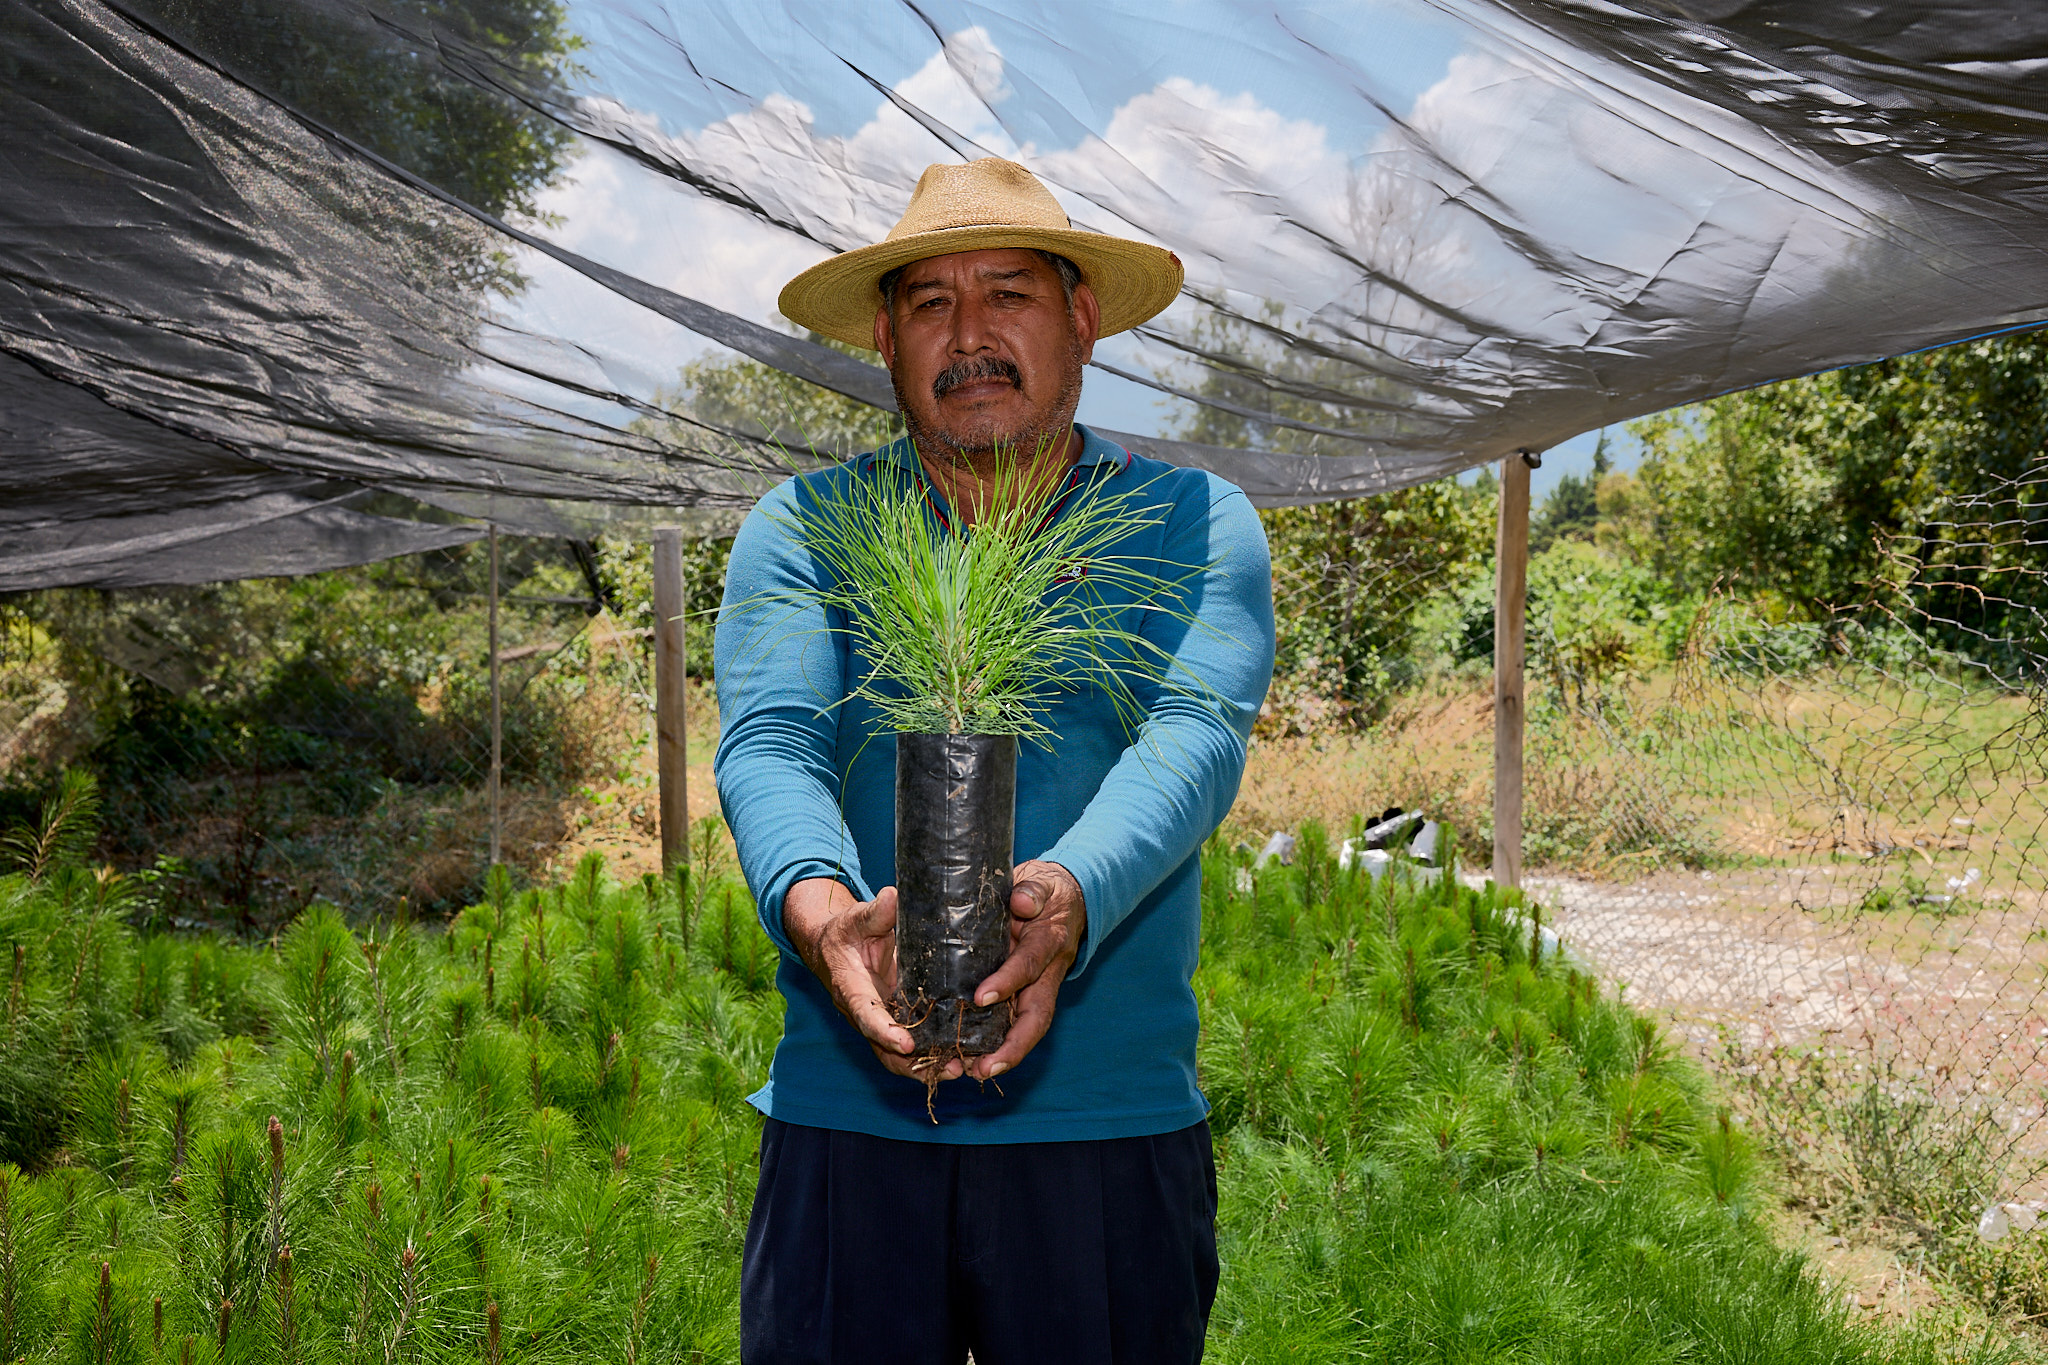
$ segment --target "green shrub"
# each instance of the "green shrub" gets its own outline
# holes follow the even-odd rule
[[[65,871],[0,880],[0,942],[26,945],[13,1044],[0,1051],[6,1142],[0,1189],[0,1359],[176,1361],[189,1338],[197,1361],[478,1360],[564,1360],[729,1361],[736,1357],[738,1259],[754,1181],[758,1127],[743,1098],[764,1080],[781,1013],[771,985],[775,957],[743,888],[718,874],[617,886],[590,860],[567,885],[518,893],[502,878],[440,934],[387,922],[362,932],[318,905],[265,946],[138,932],[123,913],[124,884]],[[1796,1257],[1771,1245],[1758,1216],[1764,1192],[1744,1133],[1651,1024],[1548,955],[1511,898],[1396,873],[1380,883],[1337,868],[1326,837],[1307,837],[1295,867],[1268,866],[1238,890],[1243,857],[1215,846],[1206,858],[1200,1071],[1215,1108],[1224,1280],[1209,1339],[1212,1360],[1850,1361],[1936,1359],[1928,1348],[1849,1326]]]

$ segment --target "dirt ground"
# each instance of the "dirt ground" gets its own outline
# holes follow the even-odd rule
[[[591,784],[563,805],[565,831],[548,855],[546,877],[564,877],[592,850],[603,854],[615,879],[622,883],[636,882],[644,873],[661,871],[659,832],[659,787],[654,746],[650,743],[640,747],[623,773]],[[687,796],[691,823],[721,813],[711,768],[719,734],[714,693],[707,684],[692,680],[687,704],[688,732]],[[730,838],[721,832],[718,838],[719,857],[730,849]]]
[[[2011,1136],[2020,1162],[2012,1197],[2043,1194],[2040,1170],[2048,1160],[2048,1125],[2041,1120],[2048,1091],[2048,939],[2040,893],[1975,886],[1936,916],[1929,907],[1864,908],[1873,870],[1849,864],[1705,872],[1672,871],[1626,883],[1538,874],[1525,878],[1525,889],[1573,954],[1625,992],[1626,998],[1663,1016],[1687,1047],[1712,1067],[1731,1065],[1731,1049],[1840,1047],[1847,1057],[1893,1058],[1897,1074],[1957,1101],[1986,1101]],[[1903,1325],[1975,1313],[1942,1278],[1928,1275],[1924,1251],[1894,1227],[1827,1227],[1811,1210],[1783,1209],[1782,1240],[1806,1252],[1849,1309]]]

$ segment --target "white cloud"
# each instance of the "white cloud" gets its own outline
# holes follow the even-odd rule
[[[799,224],[819,239],[845,248],[878,239],[901,215],[920,169],[935,160],[951,158],[946,144],[890,99],[879,99],[870,120],[848,136],[819,135],[810,106],[777,92],[748,109],[688,133],[667,133],[650,117],[607,100],[588,101],[586,113],[652,157],[741,189],[775,219]],[[979,28],[957,32],[915,72],[894,88],[899,97],[959,136],[996,155],[1019,154],[991,112],[991,106],[1009,97],[1002,57]]]
[[[1342,122],[1284,115],[1257,95],[1171,75],[1116,107],[1097,131],[1061,148],[1016,143],[999,117],[1014,94],[1008,60],[979,27],[956,32],[895,90],[899,99],[949,131],[942,137],[887,98],[851,133],[823,134],[809,105],[780,92],[696,130],[667,131],[649,114],[593,102],[586,110],[643,153],[731,187],[820,240],[845,248],[880,239],[898,218],[924,165],[982,151],[1013,157],[1038,170],[1080,225],[1164,244],[1179,253],[1197,290],[1282,302],[1286,321],[1348,344],[1362,341],[1432,369],[1462,404],[1500,402],[1530,386],[1624,388],[1651,355],[1669,369],[1686,346],[1722,347],[1753,312],[1806,301],[1835,259],[1848,256],[1876,213],[1840,172],[1777,142],[1745,120],[1611,63],[1518,33],[1499,20],[1487,45],[1458,54],[1394,125],[1357,100],[1343,106]],[[572,249],[745,317],[773,323],[780,286],[827,251],[608,150],[588,154],[540,205],[562,221],[554,236]],[[668,377],[709,343],[559,270],[537,271],[520,319],[583,344],[608,376]],[[1136,341],[1111,348],[1124,363],[1147,364]]]
[[[538,211],[555,221],[549,239],[582,255],[747,319],[784,326],[774,302],[788,279],[831,253],[828,249],[644,167],[615,151],[594,144],[539,198]],[[613,129],[652,155],[746,186],[765,200],[771,213],[807,222],[822,237],[851,245],[881,237],[903,211],[917,169],[947,152],[894,102],[879,100],[872,118],[849,137],[820,137],[808,106],[777,93],[754,107],[684,136],[665,134],[649,116],[613,104],[601,112]],[[600,369],[606,382],[645,398],[683,364],[717,348],[698,336],[534,253],[522,252],[519,266],[533,282],[509,309],[509,319],[522,331],[575,339],[579,354],[559,362]],[[1014,154],[987,107],[1008,96],[1001,58],[978,29],[956,34],[897,90],[904,100],[986,146]]]
[[[1038,154],[1033,163],[1043,174],[1090,202],[1073,213],[1089,225],[1158,242],[1177,251],[1197,287],[1234,289],[1265,297],[1299,299],[1336,282],[1344,272],[1314,235],[1340,232],[1350,166],[1322,123],[1284,118],[1249,93],[1231,95],[1173,76],[1117,108],[1103,133],[1069,149]]]

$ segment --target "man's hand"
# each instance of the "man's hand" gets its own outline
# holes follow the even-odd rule
[[[892,887],[882,889],[872,902],[856,902],[850,890],[833,878],[815,878],[796,882],[784,900],[784,927],[803,961],[826,987],[836,1008],[860,1031],[884,1066],[897,1074],[925,1080],[911,1070],[914,1043],[909,1032],[895,1022],[885,1003],[896,993],[896,947],[897,891]],[[958,1060],[949,1063],[939,1079],[953,1079],[962,1073]]]
[[[1033,859],[1015,867],[1010,922],[1011,953],[1002,966],[979,986],[974,1002],[982,1007],[1014,996],[1018,1010],[1000,1050],[972,1061],[969,1074],[985,1081],[1014,1067],[1043,1037],[1052,1019],[1060,985],[1076,959],[1087,921],[1083,892],[1072,874],[1059,864]]]

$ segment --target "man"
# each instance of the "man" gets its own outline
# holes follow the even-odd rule
[[[1182,282],[1178,259],[1156,247],[1078,231],[1024,167],[994,159],[927,169],[904,218],[884,241],[814,266],[783,290],[781,311],[802,326],[879,351],[893,378],[908,438],[808,478],[826,488],[858,477],[922,479],[940,524],[966,534],[995,486],[1002,451],[1035,460],[1027,486],[1131,494],[1157,519],[1116,553],[1194,571],[1175,612],[1128,603],[1120,622],[1147,637],[1195,687],[1138,687],[1148,713],[1134,735],[1105,691],[1082,680],[1048,702],[1049,746],[1023,745],[1019,756],[1011,955],[976,991],[977,1004],[1014,999],[1016,1018],[999,1052],[948,1066],[931,1114],[909,1036],[884,1006],[894,987],[894,738],[850,689],[863,666],[841,620],[790,606],[825,570],[800,544],[790,518],[800,479],[777,488],[747,520],[733,547],[715,651],[723,730],[715,767],[722,802],[767,931],[783,950],[784,1035],[756,1106],[767,1116],[742,1280],[742,1357],[752,1365],[871,1361],[899,1365],[1130,1362],[1198,1360],[1217,1280],[1214,1168],[1195,1065],[1200,845],[1231,806],[1273,659],[1270,571],[1261,526],[1240,491],[1213,476],[1137,458],[1074,423],[1084,367],[1098,336],[1135,326],[1169,304]]]

